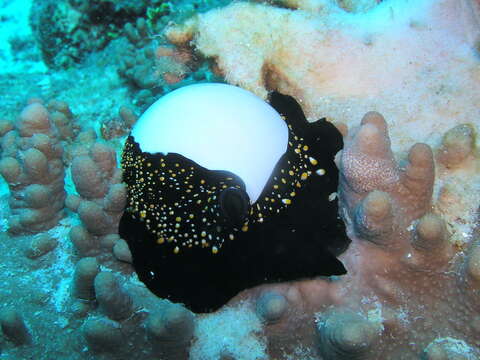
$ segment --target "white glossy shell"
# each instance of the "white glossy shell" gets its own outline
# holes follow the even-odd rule
[[[212,83],[206,83],[187,86],[173,91],[156,101],[139,119],[132,130],[132,135],[139,144],[142,151],[152,153],[178,153],[210,170],[227,170],[241,177],[245,183],[251,202],[255,202],[261,193],[277,162],[287,149],[288,141],[288,128],[279,114],[267,103],[255,95],[236,86]]]

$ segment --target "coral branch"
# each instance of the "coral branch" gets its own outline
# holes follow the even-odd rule
[[[434,177],[434,167],[432,151],[426,144],[417,144],[412,147],[409,154],[409,161],[405,169],[400,168],[396,161],[390,148],[390,142],[385,121],[380,114],[371,112],[364,116],[358,129],[350,132],[345,142],[345,147],[340,156],[339,166],[341,171],[339,196],[346,209],[355,209],[362,198],[366,199],[357,211],[356,222],[359,226],[358,230],[364,228],[367,221],[371,222],[367,227],[371,228],[375,226],[372,222],[377,217],[376,224],[388,230],[391,226],[386,218],[390,217],[392,212],[402,212],[402,226],[408,226],[410,222],[424,214],[430,208]],[[389,196],[373,193],[367,198],[367,194],[375,190],[385,192]],[[347,223],[356,216],[349,210],[346,219]],[[393,205],[393,210],[389,207]]]
[[[10,202],[11,216],[9,220],[9,231],[14,234],[33,233],[42,232],[55,226],[64,215],[63,210],[66,194],[64,190],[64,166],[62,158],[63,152],[59,139],[57,129],[50,119],[50,115],[47,110],[42,104],[34,102],[24,108],[15,124],[15,128],[5,134],[2,138],[2,145],[3,153],[0,162],[0,173],[8,183],[10,190]]]

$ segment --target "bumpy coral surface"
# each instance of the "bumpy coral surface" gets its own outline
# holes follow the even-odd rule
[[[419,143],[413,145],[404,164],[398,164],[391,151],[386,122],[380,114],[371,111],[364,116],[359,127],[351,130],[345,141],[345,149],[336,157],[341,173],[339,191],[340,204],[352,243],[342,258],[349,272],[343,278],[307,281],[271,286],[267,285],[240,296],[257,302],[257,312],[268,322],[265,331],[268,338],[272,338],[270,352],[275,359],[285,353],[293,353],[295,347],[317,348],[323,359],[416,359],[422,356],[427,359],[476,359],[480,355],[478,337],[477,274],[479,263],[477,234],[467,249],[453,246],[444,219],[432,210],[432,195],[434,176],[434,157],[430,146]],[[288,338],[292,343],[276,340],[293,328],[296,335]]]
[[[114,121],[108,110],[117,105],[110,97],[124,94],[110,68],[101,70],[108,76],[69,73],[62,88],[55,75],[42,82],[61,92],[78,116],[74,117],[64,102],[53,102],[48,107],[36,102],[19,111],[19,121],[0,121],[3,182],[0,195],[0,357],[7,359],[232,359],[243,360],[274,359],[317,360],[340,359],[386,359],[471,360],[480,358],[480,238],[477,215],[480,202],[480,164],[478,148],[479,61],[478,52],[478,1],[424,0],[414,2],[405,0],[365,1],[283,1],[290,9],[257,4],[236,3],[228,7],[208,12],[169,30],[169,37],[179,44],[191,41],[199,55],[212,56],[230,82],[243,85],[261,95],[274,88],[296,97],[313,118],[327,115],[343,132],[345,147],[335,158],[340,171],[339,204],[352,243],[342,257],[349,274],[336,278],[318,278],[289,283],[265,285],[242,292],[216,314],[193,314],[180,305],[153,296],[137,278],[132,268],[130,250],[115,231],[125,197],[117,163],[120,137],[135,120],[131,112]],[[15,219],[29,211],[39,215],[38,227],[16,226]],[[77,136],[74,121],[83,127]],[[105,131],[113,121],[122,124]],[[88,88],[80,92],[74,81]],[[101,131],[106,142],[97,141]]]

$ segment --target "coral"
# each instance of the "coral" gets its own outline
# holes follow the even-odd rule
[[[60,220],[57,212],[50,224],[38,224],[41,234],[19,235],[6,232],[9,217],[7,185],[2,192],[0,247],[0,349],[2,358],[11,359],[179,359],[203,360],[314,359],[472,360],[480,358],[480,317],[479,312],[480,264],[478,114],[480,73],[478,69],[478,1],[460,0],[385,0],[375,7],[372,1],[290,0],[279,3],[282,8],[256,3],[239,3],[205,13],[169,29],[168,34],[179,46],[175,48],[140,39],[136,52],[150,45],[153,54],[145,76],[155,75],[155,48],[160,54],[190,51],[196,64],[206,56],[228,80],[263,94],[275,88],[296,97],[312,119],[325,116],[339,125],[346,145],[336,159],[341,173],[339,205],[353,243],[341,257],[349,272],[345,277],[309,279],[296,282],[263,285],[243,292],[215,314],[194,315],[180,305],[155,297],[136,278],[128,248],[114,230],[121,210],[111,212],[105,204],[121,204],[121,186],[113,149],[117,130],[104,129],[114,141],[98,143],[94,129],[83,128],[76,136],[75,119],[62,103],[30,104],[17,122],[0,120],[2,171],[8,183],[25,173],[24,159],[31,167],[30,185],[50,186],[31,181],[46,169],[40,167],[44,154],[49,169],[62,169],[75,161],[75,185],[68,174],[59,188],[68,190],[67,208],[77,211]],[[103,116],[125,89],[111,83],[102,91],[83,80],[81,91],[51,75],[52,93],[60,93],[76,109],[88,109],[81,116],[82,124]],[[77,61],[76,44],[64,47],[70,36],[51,28],[45,34],[55,59],[48,60],[59,65]],[[1,116],[21,101],[15,94],[18,84],[46,82],[46,74],[36,77],[11,77]],[[80,52],[103,41],[84,42],[84,27],[68,16],[56,25],[72,29],[81,43]],[[48,139],[54,148],[64,147],[67,152],[53,160],[42,152]],[[42,199],[42,188],[34,186],[28,194],[37,205]],[[93,36],[109,36],[101,25],[91,27]],[[110,53],[112,61],[125,62],[124,52]],[[69,0],[70,8],[80,12],[83,1]],[[140,35],[136,14],[130,36]],[[160,93],[143,89],[150,100]],[[15,182],[11,197],[22,194]],[[359,117],[372,109],[378,112],[367,114],[359,127]],[[163,26],[172,18],[168,15],[157,22]],[[120,35],[115,41],[121,46],[128,41]],[[212,2],[201,2],[197,7],[207,9]],[[114,3],[96,2],[96,9]],[[124,31],[123,19],[114,34]],[[48,2],[35,2],[34,11]],[[72,79],[90,78],[83,72]],[[18,230],[33,231],[35,224]],[[28,158],[18,157],[30,149]],[[78,210],[83,202],[86,215]],[[31,15],[46,18],[49,13]],[[71,79],[73,71],[62,75]]]
[[[129,42],[128,47],[131,51],[122,59],[118,67],[118,72],[121,77],[125,78],[133,88],[140,89],[135,98],[135,103],[141,105],[150,105],[161,95],[174,89],[194,82],[207,81],[220,81],[221,78],[214,76],[207,66],[204,60],[200,60],[192,55],[185,47],[175,47],[155,39],[151,40],[145,36],[146,29],[143,21],[137,21],[135,26],[130,23],[125,26],[124,31]]]
[[[84,257],[77,262],[74,275],[74,288],[73,292],[76,297],[80,299],[89,300],[95,299],[94,281],[96,276],[100,272],[99,265],[95,257]]]
[[[109,272],[101,272],[95,277],[94,284],[96,298],[103,313],[105,313],[111,320],[122,320],[128,318],[132,312],[132,301],[128,293],[123,291],[114,275]]]
[[[122,37],[124,31],[129,40],[133,43],[144,46],[151,43],[151,37],[159,33],[171,20],[181,21],[184,17],[193,15],[197,10],[206,10],[219,5],[225,4],[225,0],[192,1],[188,0],[177,0],[170,2],[159,0],[142,1],[116,0],[99,1],[95,0],[84,1],[72,0],[48,0],[33,3],[30,15],[30,26],[45,63],[51,68],[67,68],[81,63],[92,54],[105,48],[112,42]]]
[[[25,250],[25,254],[28,258],[33,259],[40,257],[55,249],[58,243],[56,239],[46,234],[42,234],[32,240],[29,245]]]
[[[101,318],[99,319],[90,320],[84,324],[83,332],[90,349],[98,353],[106,352],[107,353],[115,352],[115,350],[119,348],[124,340],[121,331],[119,324],[111,320]]]
[[[341,277],[311,279],[295,282],[263,285],[243,292],[215,314],[194,315],[182,306],[153,296],[133,275],[128,248],[115,232],[119,212],[108,213],[105,206],[119,183],[114,151],[103,143],[94,143],[86,154],[76,156],[72,164],[72,177],[79,195],[69,195],[68,206],[77,210],[83,225],[72,226],[70,233],[76,252],[66,263],[75,270],[61,270],[61,279],[71,285],[56,294],[66,293],[51,316],[66,317],[70,332],[58,332],[58,338],[67,343],[61,345],[72,359],[117,358],[146,359],[157,357],[168,359],[370,359],[476,359],[479,355],[480,309],[478,305],[478,289],[480,285],[480,240],[477,233],[471,233],[461,242],[454,237],[451,216],[465,213],[449,205],[459,195],[456,189],[447,186],[458,173],[472,171],[479,161],[475,145],[452,170],[435,161],[435,157],[446,145],[440,140],[433,152],[426,144],[414,144],[406,155],[392,152],[386,121],[378,112],[368,112],[357,127],[343,128],[345,147],[336,157],[340,173],[339,201],[352,244],[341,257],[349,273]],[[0,317],[6,352],[20,358],[40,356],[38,352],[52,354],[56,351],[48,344],[58,344],[42,330],[47,322],[37,320],[32,311],[11,311],[11,299],[4,307],[6,315]],[[38,270],[41,280],[51,271],[49,255],[68,253],[67,226],[61,235],[52,236],[53,230],[25,242],[31,254],[29,268]],[[52,284],[33,296],[29,306],[40,309],[36,313],[45,314],[45,299],[50,298]],[[79,209],[82,202],[96,204],[100,210],[94,214],[105,222],[101,227],[94,216],[84,216]],[[12,261],[21,269],[26,268],[13,253]],[[441,170],[434,181],[435,167]]]
[[[164,301],[160,301],[147,291],[135,285],[125,283],[118,277],[110,272],[99,272],[94,279],[94,293],[89,286],[84,289],[89,299],[98,301],[100,313],[85,320],[82,327],[82,332],[90,351],[94,354],[104,354],[109,358],[123,358],[122,356],[135,359],[147,359],[160,356],[162,359],[173,360],[187,359],[191,340],[193,336],[195,320],[194,315],[180,305],[169,304]],[[92,280],[91,275],[96,271],[94,260],[89,259],[87,267],[91,266],[94,271],[89,273],[87,283],[91,284]],[[143,348],[141,353],[135,354],[139,347]],[[90,297],[95,294],[94,298]]]
[[[355,209],[355,213],[351,211],[344,215],[348,226],[353,217],[357,227],[356,232],[371,237],[381,235],[381,241],[385,243],[391,242],[386,233],[388,224],[392,227],[392,218],[391,199],[398,203],[399,215],[405,222],[402,227],[423,215],[430,207],[430,200],[433,192],[434,170],[433,154],[428,145],[417,143],[411,149],[408,156],[409,163],[404,170],[399,168],[391,151],[386,122],[380,114],[371,111],[363,117],[361,126],[357,133],[349,136],[346,140],[345,149],[336,157],[340,157],[339,168],[341,170],[339,196],[347,209]],[[384,229],[371,229],[379,224],[383,225]],[[363,199],[362,205],[357,210],[356,206]],[[388,193],[388,196],[382,196],[379,191]],[[372,219],[377,221],[369,223]]]
[[[22,345],[27,344],[30,340],[30,335],[27,327],[22,317],[19,313],[12,309],[4,309],[0,315],[0,322],[1,328],[4,334],[13,342],[17,345]]]
[[[49,66],[55,68],[71,66],[83,60],[89,52],[102,49],[113,39],[118,37],[124,24],[146,14],[147,4],[143,1],[132,4],[127,1],[120,2],[104,1],[64,1],[50,1],[34,2],[30,17],[30,23],[35,37],[43,56],[45,63]],[[152,5],[159,2],[155,0]]]
[[[455,346],[462,346],[460,359],[473,359],[479,357],[478,327],[473,323],[468,326],[466,318],[478,318],[477,294],[479,283],[480,237],[474,235],[468,250],[454,246],[444,221],[440,215],[432,212],[432,195],[434,175],[433,151],[426,144],[416,144],[411,147],[407,162],[400,165],[395,159],[391,150],[386,122],[379,113],[371,112],[364,116],[359,127],[348,131],[344,148],[336,157],[340,172],[339,200],[349,236],[352,240],[350,247],[341,257],[348,271],[344,277],[327,280],[308,280],[289,284],[267,285],[243,293],[234,302],[247,299],[255,304],[259,317],[265,319],[266,307],[276,309],[276,305],[265,305],[272,296],[288,304],[275,319],[274,323],[267,321],[263,332],[270,340],[269,352],[272,358],[281,358],[281,352],[293,353],[294,349],[288,347],[285,336],[298,347],[317,348],[323,359],[415,359],[422,355],[429,359],[454,358]],[[313,326],[316,328],[316,338],[312,337]],[[288,336],[285,332],[295,332],[296,336]]]
[[[437,339],[427,346],[423,354],[422,359],[429,360],[456,359],[454,360],[473,360],[479,357],[479,352],[477,351],[471,352],[467,344],[462,341],[447,337],[445,338]]]
[[[67,103],[62,101],[54,100],[49,102],[47,107],[49,111],[51,121],[54,124],[58,131],[59,138],[63,140],[73,141],[77,136],[80,128],[73,120],[73,115]]]
[[[104,139],[109,140],[123,136],[125,136],[130,130],[137,119],[137,117],[131,109],[127,107],[123,106],[119,108],[119,116],[115,118],[110,118],[106,120],[101,122],[101,129],[100,127],[101,134]]]
[[[132,263],[132,256],[129,248],[128,245],[125,240],[121,239],[119,239],[115,244],[113,248],[113,253],[116,259],[128,263]]]
[[[368,354],[372,349],[376,342],[379,331],[378,326],[371,322],[366,318],[352,311],[326,311],[318,321],[318,328],[320,348],[320,352],[325,360],[336,359],[362,359],[369,358]]]
[[[94,254],[98,245],[96,240],[93,235],[90,234],[84,226],[78,225],[73,227],[70,231],[69,236],[70,239],[74,245],[77,252],[80,256],[87,256],[90,254]],[[68,207],[68,201],[67,204]]]
[[[149,315],[146,324],[148,335],[154,345],[154,349],[155,353],[166,359],[180,359],[187,358],[191,340],[194,333],[194,315],[180,305],[174,305],[160,311],[155,312]]]
[[[256,307],[256,312],[262,320],[263,319],[266,323],[273,323],[280,319],[284,315],[286,310],[288,306],[288,302],[284,296],[275,292],[266,292],[257,300]]]
[[[97,134],[93,128],[88,127],[78,132],[78,134],[74,141],[69,145],[71,146],[66,147],[66,151],[64,155],[64,160],[67,164],[71,164],[74,157],[85,155],[88,155],[90,149],[92,145],[96,142],[98,138]]]
[[[448,131],[443,137],[441,147],[437,153],[437,160],[443,165],[448,168],[455,168],[461,166],[463,162],[467,160],[467,158],[473,156],[474,144],[474,131],[471,125],[465,124],[461,124]]]
[[[62,158],[63,150],[59,140],[58,130],[51,120],[51,115],[41,103],[34,102],[22,110],[14,129],[5,133],[2,138],[2,157],[0,161],[0,172],[9,185],[11,196],[9,202],[11,213],[9,221],[9,231],[13,233],[34,233],[47,230],[56,225],[63,216],[64,201],[66,194],[64,190],[64,166]]]
[[[115,150],[103,143],[97,142],[90,147],[88,154],[76,156],[71,163],[72,179],[79,195],[69,195],[66,202],[67,206],[73,211],[77,212],[84,226],[89,234],[100,237],[105,240],[103,245],[112,249],[114,244],[110,240],[109,234],[116,234],[119,220],[124,208],[126,199],[126,192],[125,185],[121,183],[121,171],[117,167]],[[78,244],[81,252],[88,252],[86,244],[92,243],[86,234],[80,235],[83,231],[73,228],[71,237]]]
[[[228,83],[239,85],[265,98],[271,89],[296,97],[312,121],[326,116],[354,124],[356,114],[373,109],[388,111],[388,116],[395,122],[418,123],[431,105],[436,127],[432,131],[446,131],[449,127],[448,117],[473,118],[469,108],[460,115],[455,109],[455,104],[446,100],[460,97],[471,98],[470,107],[479,102],[476,82],[478,59],[471,49],[479,35],[478,21],[479,7],[475,0],[422,0],[417,4],[402,0],[383,1],[368,12],[347,13],[333,1],[314,0],[310,1],[280,1],[293,9],[280,8],[259,3],[239,2],[195,16],[181,24],[170,26],[165,33],[167,38],[177,46],[190,47],[195,52],[214,60]],[[462,67],[455,66],[460,57],[464,62]],[[395,137],[402,136],[393,129]],[[424,87],[426,81],[433,82]]]

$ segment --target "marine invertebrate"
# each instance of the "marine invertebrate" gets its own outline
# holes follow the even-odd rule
[[[18,345],[23,345],[29,342],[31,339],[28,329],[22,317],[18,312],[13,309],[3,309],[0,315],[0,325],[3,332],[13,342]]]
[[[439,162],[447,168],[457,168],[462,166],[466,161],[471,160],[474,155],[473,152],[475,147],[474,130],[472,126],[468,124],[460,124],[449,130],[449,131],[443,135],[441,147],[437,150],[437,158]]]
[[[0,275],[5,285],[0,293],[5,309],[15,306],[16,312],[3,320],[2,354],[16,358],[39,357],[43,354],[56,354],[59,348],[74,359],[119,358],[135,355],[138,360],[161,355],[169,359],[209,359],[217,357],[228,359],[341,359],[345,358],[374,359],[394,358],[410,360],[421,357],[436,359],[447,356],[470,360],[478,357],[478,313],[477,302],[479,251],[478,234],[455,232],[459,216],[470,221],[451,201],[465,203],[455,187],[447,186],[452,179],[466,187],[465,178],[454,177],[467,173],[475,180],[478,157],[474,140],[467,155],[451,169],[437,162],[437,182],[432,183],[432,152],[424,145],[414,145],[408,163],[405,156],[391,152],[385,120],[377,113],[368,113],[359,127],[345,131],[345,148],[337,157],[341,177],[339,194],[352,245],[341,257],[349,273],[341,278],[319,278],[301,281],[261,285],[244,291],[216,313],[196,317],[182,306],[156,297],[132,276],[131,266],[112,261],[111,247],[99,247],[98,239],[83,226],[75,227],[70,234],[78,250],[84,239],[87,252],[79,252],[83,258],[75,265],[77,258],[71,252],[66,235],[69,229],[61,226],[51,231],[59,245],[49,254],[28,260],[17,255],[23,243],[29,243],[30,239],[15,238],[15,248],[10,241],[0,241],[0,248],[6,255],[3,265],[11,270]],[[11,283],[22,279],[26,293],[18,295],[19,288]],[[450,148],[451,142],[439,143],[433,153]],[[48,256],[60,265],[42,262]],[[29,341],[15,342],[15,336]],[[406,201],[408,196],[422,202]],[[36,288],[33,282],[46,284]],[[21,277],[28,270],[29,278]],[[471,189],[470,199],[476,195]],[[85,257],[87,253],[97,257]],[[433,187],[433,198],[429,197]]]
[[[132,49],[122,59],[118,67],[118,74],[129,81],[127,82],[134,88],[140,91],[135,91],[135,103],[142,105],[151,105],[160,96],[176,88],[201,81],[214,81],[213,73],[208,69],[205,60],[201,61],[196,57],[192,56],[191,52],[184,48],[172,46],[172,45],[149,39],[145,34],[145,30],[143,25],[137,23],[136,28],[132,26],[125,26],[125,32],[129,41],[128,47]]]
[[[58,243],[56,239],[48,235],[43,234],[39,236],[34,238],[33,238],[29,245],[25,250],[25,254],[28,258],[33,259],[40,257],[55,249]]]
[[[9,203],[11,214],[9,218],[9,231],[13,233],[35,233],[47,230],[58,224],[63,215],[64,202],[66,195],[64,188],[64,166],[62,157],[63,151],[59,138],[58,131],[51,119],[48,111],[41,103],[33,102],[24,108],[14,126],[4,126],[5,132],[2,137],[2,158],[0,162],[0,173],[9,185],[11,192]]]
[[[77,136],[80,129],[79,125],[73,121],[73,115],[67,103],[63,101],[53,100],[47,104],[51,121],[57,129],[60,140],[68,141],[72,141]]]
[[[81,62],[92,52],[102,49],[121,34],[124,25],[146,15],[148,8],[157,6],[161,1],[155,0],[150,2],[139,1],[134,4],[127,1],[108,1],[83,3],[83,1],[47,1],[40,3],[34,3],[30,18],[30,24],[38,46],[42,53],[43,59],[48,66],[54,68],[66,68]]]
[[[414,2],[386,0],[382,18],[371,17],[371,12],[365,14],[371,24],[388,23],[387,31],[370,32],[362,41],[379,52],[360,52],[342,41],[332,42],[359,61],[369,61],[377,54],[403,82],[389,90],[381,89],[376,96],[355,95],[342,97],[338,89],[355,82],[361,73],[376,78],[383,61],[363,72],[343,73],[354,80],[344,82],[341,76],[328,92],[296,90],[296,98],[302,104],[301,92],[310,94],[315,106],[306,111],[349,124],[341,128],[348,148],[365,149],[364,155],[351,152],[342,183],[345,188],[341,211],[349,222],[349,234],[354,240],[351,248],[342,258],[351,274],[345,277],[265,285],[246,291],[216,313],[195,317],[183,307],[154,296],[137,280],[130,265],[114,261],[110,247],[100,248],[97,238],[83,226],[74,228],[76,246],[83,244],[95,258],[85,276],[76,278],[75,264],[84,253],[73,251],[68,234],[71,227],[79,224],[76,215],[71,213],[54,228],[39,236],[16,236],[0,231],[0,304],[3,309],[15,309],[16,318],[27,327],[31,342],[15,343],[6,326],[1,328],[0,341],[1,356],[14,359],[67,358],[74,360],[171,358],[176,359],[285,359],[306,360],[332,358],[401,359],[478,359],[478,266],[479,262],[478,229],[474,231],[479,201],[478,128],[478,48],[472,50],[465,34],[475,29],[465,24],[461,9],[469,2],[449,1]],[[132,300],[134,311],[126,319],[114,320],[108,318],[105,306],[97,307],[94,283],[98,265],[103,272],[113,271],[118,288]],[[430,191],[428,186],[407,187],[408,146],[418,142],[430,144],[435,158],[435,178],[431,202],[424,196]],[[62,97],[74,105],[89,109],[91,114],[111,116],[100,110],[110,102],[100,103],[93,99],[113,97],[111,85],[103,95],[100,88],[94,87],[98,98],[90,98],[91,89],[73,92],[69,86],[62,88]],[[291,30],[290,16],[322,17],[340,13],[330,12],[332,1],[290,1],[292,7],[301,6],[303,10],[288,11],[283,26]],[[361,114],[374,109],[384,115],[389,127],[390,146],[385,146],[386,136],[374,136],[382,127],[367,122],[366,135],[356,128]],[[34,249],[32,240],[38,239],[38,250],[44,250],[42,236],[49,236],[56,241],[57,247],[39,257],[27,258],[24,249]],[[5,231],[8,217],[7,189],[4,185],[0,204],[1,224]],[[360,144],[364,135],[373,136],[379,148],[390,149],[383,158],[374,148]],[[332,59],[322,53],[310,52],[301,61],[322,65],[321,59]],[[417,189],[423,192],[421,207],[414,207],[402,198],[403,191],[415,202]],[[389,25],[410,13],[409,31]],[[381,168],[400,180],[390,185],[382,181]],[[317,71],[325,75],[324,68],[312,66],[307,73],[301,66],[294,78]],[[81,282],[89,300],[70,295]],[[397,4],[414,3],[416,12],[401,12]],[[403,43],[416,52],[394,50],[386,45]],[[420,212],[428,211],[402,228],[411,211]],[[109,245],[121,246],[117,235],[108,234],[105,239]],[[14,127],[11,122],[0,122],[0,131],[3,135]],[[384,189],[367,192],[369,182],[378,182]],[[398,64],[403,64],[416,75],[406,78]],[[333,33],[344,24],[340,18],[329,29]],[[438,15],[447,15],[439,33]],[[421,41],[406,39],[405,34],[420,35]],[[435,47],[440,53],[424,51],[426,44]],[[280,57],[299,50],[291,45]],[[250,22],[248,28],[254,32],[259,22]],[[82,124],[97,116],[81,116]],[[80,153],[88,155],[89,146],[82,146]],[[360,169],[353,167],[357,161],[368,168]],[[428,170],[421,160],[415,168]],[[366,159],[368,153],[376,160],[370,164]],[[92,132],[80,136],[92,140]],[[372,94],[373,88],[366,88],[365,94]],[[429,150],[423,145],[416,150]],[[67,191],[74,191],[68,182]]]
[[[451,128],[450,116],[456,118],[459,123],[471,122],[478,100],[478,56],[474,50],[475,42],[479,35],[478,18],[480,13],[478,2],[471,0],[422,0],[416,3],[402,0],[385,0],[367,12],[347,13],[333,1],[315,0],[311,1],[286,1],[281,3],[294,9],[286,9],[264,4],[240,2],[199,15],[166,30],[167,39],[180,46],[192,46],[192,50],[212,59],[224,75],[227,82],[240,86],[264,98],[272,90],[293,96],[301,103],[308,119],[313,120],[323,117],[336,119],[351,125],[356,124],[356,116],[371,110],[383,111],[392,122],[427,127],[424,132],[404,131],[398,127],[390,129],[395,140],[409,136],[408,142],[423,142],[419,135],[435,131],[443,133]],[[465,111],[457,112],[456,99],[464,99]]]
[[[73,292],[75,297],[85,300],[91,300],[95,299],[94,280],[97,275],[100,271],[99,265],[95,257],[84,257],[78,261],[75,268],[74,279],[74,287]]]
[[[344,216],[348,224],[354,217],[357,225],[356,233],[361,235],[364,231],[368,237],[381,234],[382,241],[387,244],[389,241],[387,236],[379,230],[372,229],[372,225],[368,223],[372,216],[385,219],[389,217],[391,210],[387,199],[378,192],[388,192],[390,197],[394,197],[399,209],[404,210],[402,227],[408,226],[412,220],[420,218],[430,207],[430,200],[433,192],[434,172],[433,154],[427,144],[415,144],[410,150],[408,157],[408,164],[402,172],[396,162],[391,151],[386,122],[381,115],[375,112],[369,112],[363,118],[357,134],[349,136],[350,145],[341,153],[339,163],[341,171],[339,195],[343,202],[346,209],[351,210]],[[385,204],[378,213],[374,214],[367,212],[373,208],[379,208],[380,204]],[[368,202],[362,204],[362,208],[356,211],[356,207],[361,199]],[[366,169],[373,169],[366,177],[362,174]],[[382,223],[384,227],[388,228],[388,223]]]
[[[192,338],[194,334],[195,319],[193,314],[180,305],[174,305],[161,310],[154,311],[149,316],[146,323],[146,327],[148,334],[154,345],[154,349],[155,353],[160,355],[167,359],[182,359],[188,357],[188,352]]]
[[[120,222],[119,233],[128,243],[133,256],[133,263],[139,277],[156,294],[184,304],[195,311],[205,312],[217,309],[241,290],[266,281],[284,281],[318,275],[343,274],[344,268],[327,250],[334,240],[347,242],[342,225],[338,220],[336,203],[332,197],[337,185],[337,173],[332,159],[341,146],[341,136],[334,126],[323,120],[311,124],[307,122],[299,105],[291,98],[276,94],[272,95],[270,102],[279,112],[249,92],[233,86],[221,84],[202,84],[179,89],[160,99],[139,120],[126,142],[122,160],[125,181],[128,187],[127,208]]]
[[[130,356],[140,345],[142,348],[142,355],[134,355],[137,359],[156,357],[160,356],[169,360],[177,360],[186,359],[194,331],[195,319],[192,313],[180,305],[172,304],[157,298],[144,288],[126,281],[123,277],[116,275],[111,272],[99,272],[93,281],[94,289],[86,287],[88,299],[99,301],[99,312],[96,316],[87,318],[82,327],[82,334],[90,351],[94,354],[102,354],[107,358],[111,358]],[[93,260],[89,259],[92,270],[96,268]],[[88,284],[92,283],[90,274]]]
[[[109,140],[120,137],[126,135],[136,121],[137,117],[131,109],[127,107],[123,106],[119,108],[119,113],[118,117],[111,118],[106,120],[107,121],[102,121],[100,130],[103,138]]]
[[[90,146],[88,155],[80,155],[73,158],[72,165],[72,178],[79,196],[71,194],[67,197],[66,205],[73,211],[77,212],[86,229],[91,235],[100,237],[105,240],[103,245],[112,249],[113,245],[110,234],[116,234],[116,228],[125,203],[126,192],[125,185],[121,183],[121,172],[116,166],[116,157],[114,149],[101,142],[97,142]],[[83,252],[88,252],[87,239],[88,235],[80,236],[81,230],[73,230],[75,238],[79,240],[79,249]]]
[[[95,292],[95,296],[103,313],[113,320],[123,320],[131,316],[133,310],[133,303],[129,293],[123,290],[115,275],[110,272],[101,272],[96,275],[94,282]]]

